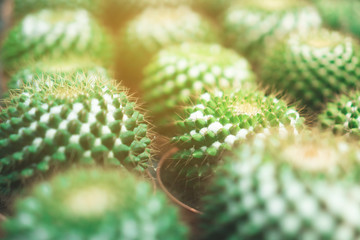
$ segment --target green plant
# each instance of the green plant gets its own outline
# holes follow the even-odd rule
[[[4,224],[8,239],[46,240],[81,239],[131,240],[186,239],[187,229],[184,224],[180,222],[178,213],[176,208],[168,203],[165,195],[159,192],[155,193],[151,185],[134,177],[128,173],[119,171],[95,169],[85,170],[77,169],[56,176],[49,181],[36,185],[30,194],[26,197],[17,201],[14,216],[9,218]]]
[[[117,167],[124,167],[132,171],[143,172],[147,169],[150,155],[148,132],[143,116],[137,109],[135,102],[131,102],[125,93],[106,79],[92,78],[50,78],[42,79],[27,87],[20,94],[11,97],[7,107],[0,114],[1,121],[0,126],[0,191],[5,194],[14,192],[33,180],[47,175],[53,171],[77,164],[92,164],[109,165]]]
[[[278,43],[265,58],[262,71],[262,81],[271,88],[284,93],[294,101],[299,101],[300,104],[307,107],[306,110],[311,110],[316,112],[322,109],[327,101],[334,100],[337,94],[346,92],[349,90],[360,86],[358,79],[360,78],[360,52],[359,43],[353,39],[331,31],[324,30],[304,35],[294,34],[290,36],[283,41]]]
[[[246,89],[254,86],[254,76],[246,59],[240,56],[233,51],[222,47],[216,44],[196,43],[186,43],[181,45],[171,46],[160,51],[146,68],[144,73],[145,77],[143,84],[144,99],[148,104],[148,108],[159,131],[170,135],[175,133],[168,131],[168,127],[172,125],[182,107],[189,105],[201,94],[209,90],[222,89]]]
[[[217,173],[210,186],[208,195],[203,198],[204,213],[201,217],[203,235],[203,239],[255,239],[260,240],[279,239],[354,239],[360,235],[359,208],[360,200],[358,196],[359,189],[358,185],[359,177],[358,171],[359,153],[355,146],[343,140],[335,139],[328,134],[308,133],[306,134],[282,138],[274,136],[264,140],[257,139],[250,143],[242,144],[229,156],[225,160],[225,165],[218,168]]]
[[[216,18],[220,16],[231,4],[233,0],[192,0],[192,6],[197,10],[205,13],[212,17]]]
[[[360,139],[360,134],[359,121],[360,111],[359,107],[360,103],[360,96],[359,92],[354,92],[348,95],[344,94],[339,97],[336,101],[328,103],[322,113],[318,117],[321,128],[326,129],[330,129],[333,133],[341,135],[348,135],[356,139]]]
[[[302,0],[270,0],[266,1],[258,0],[249,0],[244,2],[240,1],[238,4],[234,4],[225,12],[222,23],[223,28],[227,45],[233,47],[241,53],[249,57],[250,60],[257,62],[261,59],[266,49],[270,49],[275,42],[283,38],[291,32],[306,32],[310,30],[319,28],[321,21],[320,17],[315,8]]]
[[[84,10],[62,10],[58,11],[45,9],[33,14],[29,14],[16,25],[9,33],[2,46],[0,58],[5,71],[9,72],[18,70],[19,66],[24,67],[24,65],[38,61],[43,58],[50,59],[57,59],[64,58],[75,55],[84,58],[91,58],[99,60],[103,64],[110,64],[112,56],[112,43],[107,33],[96,21],[92,19],[88,12]]]
[[[133,82],[123,82],[132,86],[137,86],[141,78],[141,72],[155,54],[164,47],[185,42],[218,42],[217,29],[213,24],[199,14],[193,11],[189,7],[183,6],[176,8],[169,8],[165,7],[157,8],[150,8],[145,10],[140,14],[126,24],[120,33],[119,40],[121,63],[124,72],[131,76],[123,79],[132,79]]]

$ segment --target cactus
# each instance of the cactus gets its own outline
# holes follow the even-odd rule
[[[328,26],[332,28],[340,31],[340,30],[352,33],[356,36],[360,37],[360,23],[359,25],[360,17],[360,2],[356,0],[348,0],[344,1],[332,0],[317,0],[316,4],[324,22]]]
[[[68,10],[60,11],[43,10],[37,13],[28,15],[13,28],[9,33],[3,44],[1,52],[1,60],[5,71],[16,71],[20,66],[24,67],[24,64],[33,62],[45,57],[48,58],[58,59],[66,57],[70,55],[77,55],[78,57],[98,59],[102,64],[109,64],[112,56],[111,48],[112,44],[109,37],[103,28],[97,22],[92,19],[87,11],[83,10],[76,10],[72,11]]]
[[[168,127],[174,122],[178,113],[183,105],[188,105],[196,99],[196,97],[207,90],[222,89],[246,89],[254,85],[254,77],[247,61],[233,51],[224,48],[216,44],[194,43],[186,43],[181,45],[168,47],[158,53],[145,70],[145,78],[143,82],[144,94],[144,100],[149,103],[148,108],[159,131],[170,135],[174,133],[167,131]]]
[[[56,240],[71,239],[95,239],[144,240],[170,239],[179,240],[186,239],[187,229],[179,219],[179,215],[176,208],[168,203],[165,195],[159,192],[154,193],[151,185],[125,172],[96,169],[76,169],[56,176],[49,181],[36,185],[28,196],[17,201],[15,215],[9,218],[4,224],[4,228],[7,233],[7,239],[43,240],[48,239]],[[31,221],[24,221],[24,216]]]
[[[355,139],[360,140],[360,132],[359,121],[360,111],[359,107],[360,103],[360,96],[359,92],[354,92],[348,95],[344,94],[340,96],[337,100],[333,102],[329,102],[326,107],[323,111],[318,117],[321,128],[326,129],[330,129],[334,134],[341,135],[347,135]]]
[[[266,85],[270,86],[278,91],[284,92],[293,100],[299,100],[302,105],[306,106],[309,111],[317,112],[323,108],[325,102],[334,100],[337,94],[346,92],[350,89],[355,88],[360,86],[358,79],[360,78],[360,52],[359,43],[349,37],[344,36],[336,32],[332,32],[325,30],[314,32],[308,35],[293,34],[283,41],[278,43],[274,48],[265,58],[262,73],[262,79]]]
[[[199,42],[218,42],[217,29],[212,23],[187,7],[183,6],[178,8],[150,8],[145,10],[139,15],[126,24],[120,34],[120,40],[121,63],[123,70],[131,76],[123,79],[132,79],[133,83],[124,81],[125,84],[137,85],[141,78],[141,73],[146,64],[148,64],[153,55],[166,46],[192,41]]]
[[[75,58],[71,58],[64,61],[60,61],[51,59],[42,61],[26,67],[20,70],[11,77],[7,84],[9,91],[20,89],[39,80],[39,79],[54,78],[56,79],[61,77],[65,78],[91,78],[110,79],[110,74],[105,68],[101,67],[97,64],[92,61],[79,59]]]
[[[203,199],[204,213],[201,217],[204,239],[257,239],[261,240],[274,239],[355,239],[360,236],[360,226],[359,215],[360,209],[358,165],[359,160],[359,153],[355,146],[342,140],[335,140],[330,135],[312,134],[307,133],[299,136],[290,136],[282,139],[274,136],[264,140],[257,140],[239,146],[232,155],[227,157],[224,166],[220,166],[207,194]]]
[[[291,32],[297,31],[302,33],[310,30],[319,28],[321,21],[320,17],[315,8],[301,0],[270,0],[266,1],[258,0],[249,0],[238,4],[233,4],[225,13],[222,22],[227,45],[231,46],[254,62],[260,61],[266,49],[270,49],[273,44]]]
[[[302,128],[303,120],[295,109],[287,106],[285,102],[271,96],[266,97],[262,92],[254,91],[240,91],[236,93],[224,94],[220,91],[213,94],[204,93],[194,105],[185,109],[185,113],[177,123],[178,129],[177,135],[171,139],[180,150],[173,156],[179,169],[179,174],[185,175],[187,179],[198,178],[204,175],[208,177],[208,172],[212,172],[213,168],[219,160],[223,151],[232,149],[234,144],[241,142],[254,135],[265,135],[270,133],[271,127],[280,133],[285,134],[289,131],[297,133],[298,129]]]
[[[136,104],[128,99],[125,92],[110,84],[110,82],[99,78],[78,79],[55,78],[41,79],[32,85],[25,88],[23,92],[13,96],[7,106],[0,114],[1,123],[0,124],[0,191],[5,194],[15,192],[25,186],[34,179],[44,176],[57,169],[61,169],[74,164],[99,164],[116,166],[139,172],[143,172],[147,169],[150,153],[147,127],[142,114],[137,111]]]

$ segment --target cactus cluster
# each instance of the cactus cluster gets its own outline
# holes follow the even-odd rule
[[[330,129],[334,134],[341,135],[348,135],[356,139],[360,139],[360,124],[359,120],[360,112],[360,96],[359,92],[354,92],[348,95],[343,94],[336,101],[328,103],[323,111],[319,116],[319,122],[320,126],[324,129]]]
[[[3,44],[0,56],[5,71],[16,71],[19,67],[32,62],[40,60],[42,58],[64,58],[70,55],[76,55],[80,57],[98,59],[104,64],[109,64],[112,52],[112,43],[105,29],[92,19],[88,12],[80,9],[76,10],[61,10],[57,11],[45,9],[33,14],[29,14],[24,18],[10,31]]]
[[[334,100],[337,94],[346,92],[350,89],[359,87],[360,69],[360,46],[358,42],[351,38],[332,31],[323,30],[304,35],[293,34],[283,41],[278,43],[269,53],[264,62],[262,73],[262,80],[268,86],[286,94],[294,101],[298,101],[309,110],[318,111],[322,109],[327,101]]]
[[[0,174],[0,183],[1,191],[5,194],[25,185],[30,181],[73,164],[97,164],[117,166],[136,171],[143,172],[147,169],[150,155],[147,127],[142,114],[137,111],[135,103],[130,101],[124,92],[113,86],[107,81],[100,79],[67,79],[62,78],[56,79],[42,79],[31,86],[24,89],[22,93],[13,97],[7,107],[0,114],[0,160],[1,167]]]
[[[145,69],[145,77],[142,84],[143,85],[144,99],[148,104],[148,109],[160,131],[164,132],[167,126],[172,125],[177,115],[184,105],[190,105],[198,96],[207,91],[213,91],[216,89],[226,90],[224,89],[247,89],[254,85],[254,77],[247,60],[237,54],[233,51],[222,47],[216,44],[196,43],[186,43],[181,45],[168,47],[159,52]]]
[[[207,195],[203,199],[204,213],[201,217],[204,235],[204,239],[300,239],[356,239],[360,234],[360,223],[359,215],[360,209],[358,165],[353,165],[359,162],[359,153],[355,146],[342,140],[329,140],[329,135],[316,135],[304,134],[304,136],[291,136],[286,138],[272,137],[262,141],[257,140],[241,145],[225,160],[226,164],[220,167]]]
[[[181,222],[176,208],[168,204],[165,195],[159,192],[155,194],[151,185],[132,176],[126,172],[95,169],[86,170],[76,169],[55,177],[49,181],[36,185],[30,194],[16,203],[16,214],[4,223],[4,227],[7,232],[7,239],[47,240],[80,239],[104,239],[113,240],[118,239],[147,240],[168,239],[181,240],[186,239],[187,229]]]
[[[291,32],[299,32],[303,33],[313,29],[319,28],[321,24],[321,19],[315,8],[302,0],[270,0],[266,1],[258,0],[248,0],[231,6],[225,13],[222,22],[227,45],[232,47],[249,57],[251,61],[258,62],[261,58],[265,49],[269,49],[274,42],[281,39]]]

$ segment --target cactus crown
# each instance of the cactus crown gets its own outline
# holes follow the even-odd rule
[[[147,239],[184,239],[187,232],[186,228],[180,221],[176,209],[168,204],[166,197],[161,193],[154,193],[151,185],[125,172],[120,171],[96,169],[74,169],[68,172],[56,176],[49,181],[36,185],[30,194],[25,198],[18,201],[16,205],[16,213],[5,225],[9,239],[25,238],[31,240],[39,239],[39,231],[48,239],[71,239],[75,236],[84,239],[90,239],[96,237],[103,239],[132,239],[136,240]],[[21,221],[24,214],[33,220],[29,222]]]

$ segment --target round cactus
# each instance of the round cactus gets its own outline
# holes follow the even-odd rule
[[[225,13],[222,22],[223,27],[227,44],[233,47],[238,51],[249,57],[252,61],[257,62],[262,58],[265,49],[269,49],[274,42],[281,39],[291,32],[306,32],[312,29],[317,29],[321,24],[321,19],[315,8],[301,0],[270,0],[266,1],[256,0],[250,0],[232,5]]]
[[[87,11],[83,10],[76,10],[72,11],[68,10],[60,11],[43,10],[35,14],[28,15],[12,29],[3,44],[1,51],[1,60],[5,71],[14,71],[18,70],[19,66],[36,61],[42,58],[50,58],[57,59],[65,57],[69,55],[76,55],[80,57],[97,59],[105,64],[109,64],[112,52],[110,39],[105,31],[97,22],[92,19]]]
[[[360,193],[358,170],[351,171],[358,168],[359,153],[356,147],[341,140],[329,140],[332,136],[316,134],[304,134],[304,136],[291,136],[286,138],[272,137],[267,139],[244,144],[235,150],[233,155],[226,158],[224,166],[220,166],[207,195],[203,198],[204,213],[201,217],[204,235],[204,239],[257,239],[261,240],[282,239],[357,239],[360,235],[360,204],[359,191]]]
[[[336,32],[331,32],[325,30],[305,35],[293,34],[283,41],[278,43],[273,49],[265,58],[262,74],[262,79],[265,84],[277,90],[286,93],[293,101],[298,101],[308,109],[316,112],[322,109],[326,101],[332,100],[340,93],[346,92],[350,89],[360,86],[359,77],[360,79],[360,52],[359,43],[348,37],[343,36]]]
[[[7,239],[49,240],[77,239],[142,240],[172,239],[177,240],[186,239],[187,229],[184,224],[180,222],[178,213],[176,208],[168,203],[165,195],[159,192],[154,193],[151,184],[140,180],[124,172],[96,169],[88,170],[73,170],[56,176],[49,181],[36,185],[30,194],[26,197],[17,201],[14,216],[9,218],[4,224],[4,228],[7,233]]]
[[[150,142],[147,130],[147,125],[144,121],[143,115],[136,110],[136,104],[130,101],[124,92],[113,86],[109,82],[102,79],[94,78],[85,79],[81,78],[75,79],[71,78],[66,81],[63,77],[56,79],[42,79],[26,89],[17,96],[12,97],[11,101],[8,105],[0,114],[1,121],[0,126],[0,190],[5,194],[15,191],[35,179],[46,175],[56,169],[60,169],[73,164],[100,164],[117,166],[140,172],[147,170],[150,152],[148,146]]]
[[[161,132],[165,127],[171,125],[175,120],[179,110],[184,104],[188,105],[196,99],[196,97],[207,90],[222,89],[245,89],[251,87],[254,83],[253,73],[250,69],[248,62],[234,51],[226,49],[216,44],[194,43],[187,43],[177,46],[172,46],[160,51],[145,70],[145,78],[143,82],[144,94],[144,100],[149,103],[148,109]],[[167,133],[169,135],[174,133]]]
[[[335,0],[317,0],[316,5],[323,19],[325,24],[334,29],[341,30],[348,32],[360,37],[360,26],[359,22],[360,18],[360,2],[356,0],[339,1]]]
[[[9,91],[21,89],[25,86],[31,85],[32,83],[37,81],[40,79],[54,78],[55,79],[62,77],[65,79],[70,77],[71,78],[82,78],[86,79],[91,78],[110,79],[110,75],[106,69],[91,61],[79,59],[75,58],[76,59],[66,59],[66,61],[60,61],[53,59],[49,59],[48,61],[44,61],[38,62],[25,68],[20,70],[11,77],[7,84]]]
[[[102,1],[100,0],[56,0],[57,1],[51,0],[14,0],[14,18],[19,19],[30,13],[33,13],[45,9],[59,10],[66,9],[72,10],[82,8],[87,10],[92,13],[96,15],[101,15],[101,7],[105,6],[101,5]]]
[[[177,122],[178,128],[178,132],[172,140],[180,150],[173,156],[173,164],[178,175],[184,177],[185,182],[191,180],[205,178],[212,174],[214,168],[220,160],[224,150],[231,150],[234,144],[245,141],[251,136],[258,135],[267,135],[274,129],[283,135],[290,131],[296,133],[298,129],[302,128],[303,120],[295,109],[286,105],[286,103],[271,96],[266,97],[262,92],[250,91],[241,91],[236,93],[228,94],[217,92],[213,94],[205,93],[196,102],[194,106],[185,108],[186,114]]]
[[[359,120],[360,112],[360,92],[354,92],[349,95],[341,95],[337,101],[333,102],[329,102],[323,112],[318,116],[320,125],[324,129],[331,129],[334,134],[345,135],[349,135],[349,136],[359,140],[360,138],[360,124]]]
[[[139,81],[141,78],[141,73],[146,64],[148,64],[152,56],[164,47],[185,42],[218,42],[217,29],[209,21],[187,7],[183,6],[178,8],[151,8],[147,9],[128,23],[124,28],[120,35],[120,48],[121,64],[123,69],[130,77],[123,78],[125,84],[139,85],[134,79]],[[125,81],[132,78],[133,83]]]

